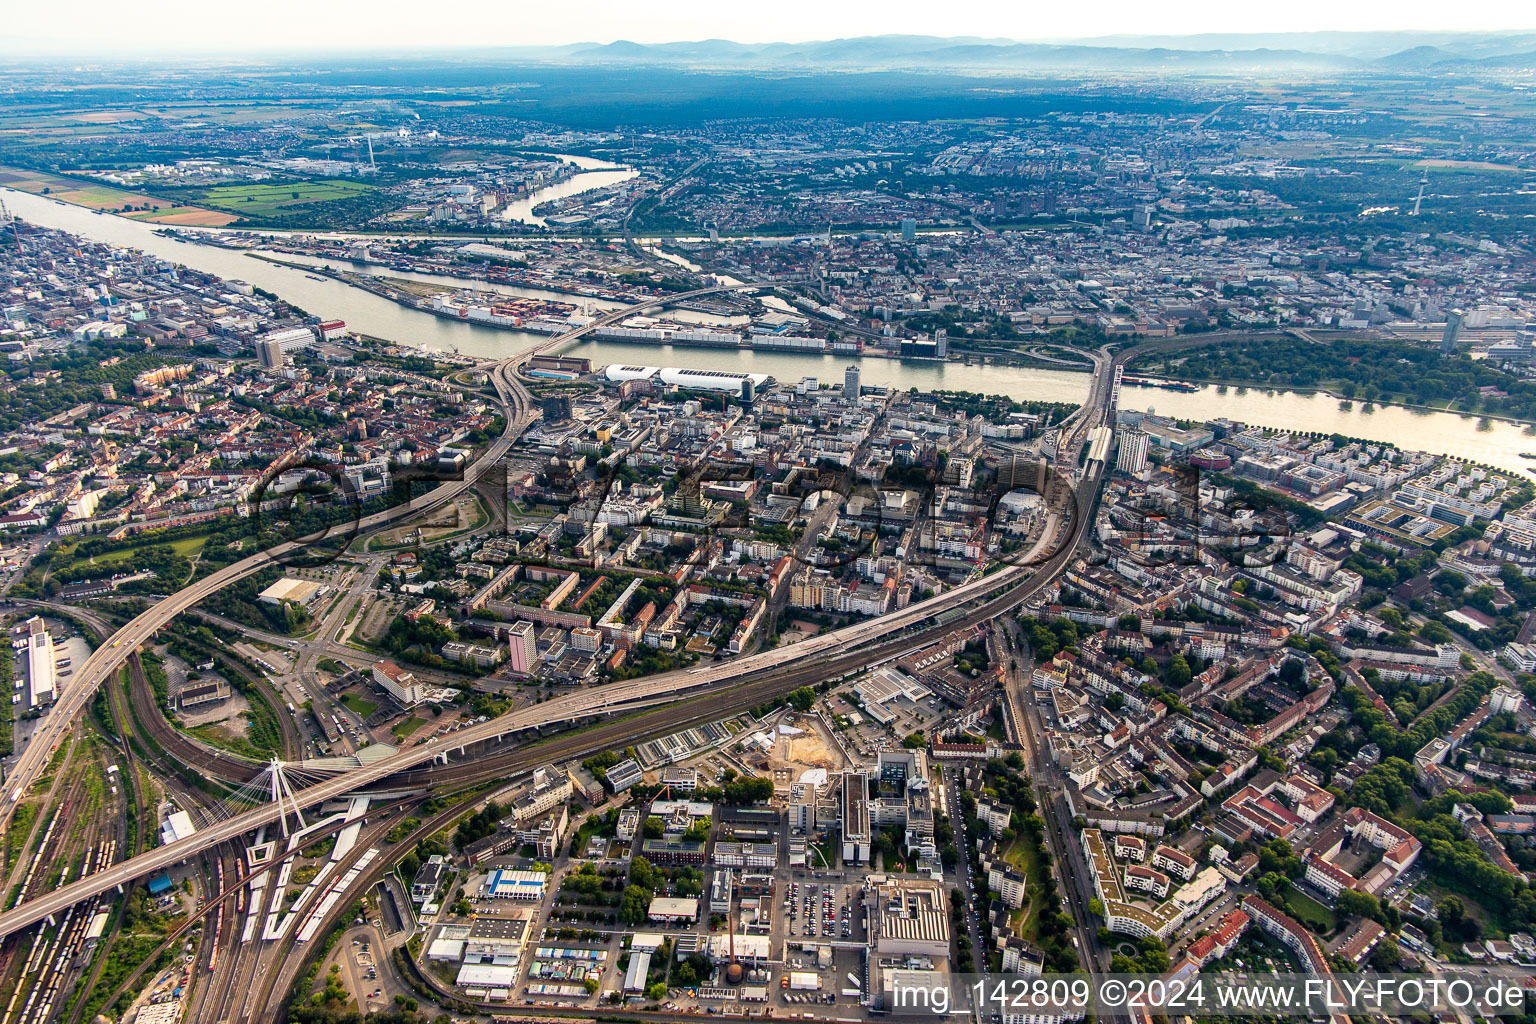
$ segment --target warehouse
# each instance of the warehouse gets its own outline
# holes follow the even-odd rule
[[[258,598],[261,602],[273,605],[279,605],[286,601],[306,607],[329,588],[319,583],[283,577],[259,593]]]

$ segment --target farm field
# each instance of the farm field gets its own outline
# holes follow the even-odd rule
[[[111,187],[58,176],[44,172],[0,166],[0,185],[37,195],[41,195],[88,209],[114,213],[133,219],[158,223],[198,226],[224,226],[239,218],[229,213],[190,206],[175,206],[169,201]],[[124,206],[134,208],[124,212]]]
[[[244,216],[263,216],[312,203],[351,198],[372,191],[373,186],[358,182],[342,180],[321,180],[317,181],[274,184],[269,183],[220,186],[207,189],[197,201],[201,203]]]

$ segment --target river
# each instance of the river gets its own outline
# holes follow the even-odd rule
[[[191,244],[155,234],[155,226],[61,204],[40,196],[0,187],[6,206],[24,220],[113,244],[138,248],[168,260],[230,279],[243,280],[278,295],[316,315],[345,320],[350,329],[409,345],[497,359],[547,340],[544,336],[483,327],[433,316],[333,280],[317,279],[297,269],[274,265],[234,250]],[[1477,419],[1384,406],[1366,412],[1360,403],[1346,412],[1329,396],[1252,390],[1244,394],[1207,387],[1193,394],[1127,387],[1121,395],[1124,408],[1154,408],[1160,413],[1191,419],[1227,418],[1272,428],[1333,432],[1486,463],[1517,472],[1530,472],[1534,463],[1519,458],[1520,451],[1536,451],[1536,437],[1526,434],[1522,425],[1495,421],[1481,428]],[[1055,369],[970,365],[867,357],[858,359],[864,383],[900,388],[943,389],[1003,393],[1020,400],[1079,402],[1086,396],[1088,377],[1083,373]],[[568,349],[599,364],[617,363],[765,372],[790,383],[807,375],[838,382],[851,357],[725,350],[583,341]],[[559,293],[499,286],[508,293],[567,299]],[[484,287],[483,283],[420,275],[437,283]],[[380,268],[357,269],[393,274]]]
[[[565,181],[537,190],[527,198],[509,204],[503,215],[504,219],[541,227],[547,226],[546,220],[534,214],[534,208],[543,203],[630,180],[638,176],[638,171],[625,165],[611,163],[588,157],[561,154],[559,159],[576,165],[583,170]]]

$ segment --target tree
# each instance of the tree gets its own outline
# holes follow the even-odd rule
[[[765,802],[773,796],[773,783],[771,779],[755,776],[735,778],[723,786],[725,801],[732,804],[752,804]]]
[[[624,890],[619,913],[620,919],[626,923],[635,925],[644,923],[648,917],[648,906],[650,898],[650,891],[638,885],[632,884]]]
[[[927,746],[927,739],[919,732],[915,732],[906,736],[903,740],[903,746],[908,749],[919,749]]]
[[[1433,620],[1427,620],[1418,630],[1420,637],[1432,644],[1442,644],[1449,643],[1453,638],[1451,631],[1440,622]]]
[[[1352,917],[1361,917],[1378,918],[1382,910],[1376,896],[1354,890],[1346,889],[1339,894],[1336,903],[1336,909],[1342,914]]]
[[[1395,967],[1401,963],[1402,957],[1400,947],[1390,936],[1383,936],[1380,940],[1370,956],[1370,964],[1377,969],[1387,969]]]
[[[642,829],[643,837],[649,839],[659,839],[663,837],[665,829],[664,823],[660,817],[654,816],[648,816],[643,824]]]
[[[630,879],[633,884],[641,887],[648,892],[654,891],[659,883],[659,879],[654,869],[646,857],[635,857],[631,864]]]
[[[800,712],[808,712],[815,703],[816,695],[815,690],[808,686],[802,686],[790,692],[787,696],[790,705]]]
[[[667,985],[663,982],[656,982],[648,987],[646,991],[647,998],[653,1001],[659,1001],[665,998],[667,993]]]

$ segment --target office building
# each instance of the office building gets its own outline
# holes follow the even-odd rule
[[[310,346],[315,342],[316,335],[309,327],[294,327],[274,330],[267,333],[258,340],[258,346],[264,341],[277,341],[283,353],[289,353]]]
[[[901,237],[903,241],[914,241],[916,233],[916,220],[908,218],[901,220],[900,225]]]
[[[871,826],[868,796],[868,773],[864,771],[845,771],[842,776],[841,801],[841,827],[842,857],[845,864],[869,864],[871,853]]]
[[[850,400],[857,400],[861,394],[860,372],[858,365],[850,365],[845,369],[844,384],[844,397]]]
[[[642,780],[643,772],[636,760],[632,758],[627,758],[605,769],[604,776],[606,781],[614,793],[623,792]]]
[[[572,407],[570,396],[557,394],[545,396],[542,400],[542,411],[544,419],[549,422],[554,422],[571,419]]]

